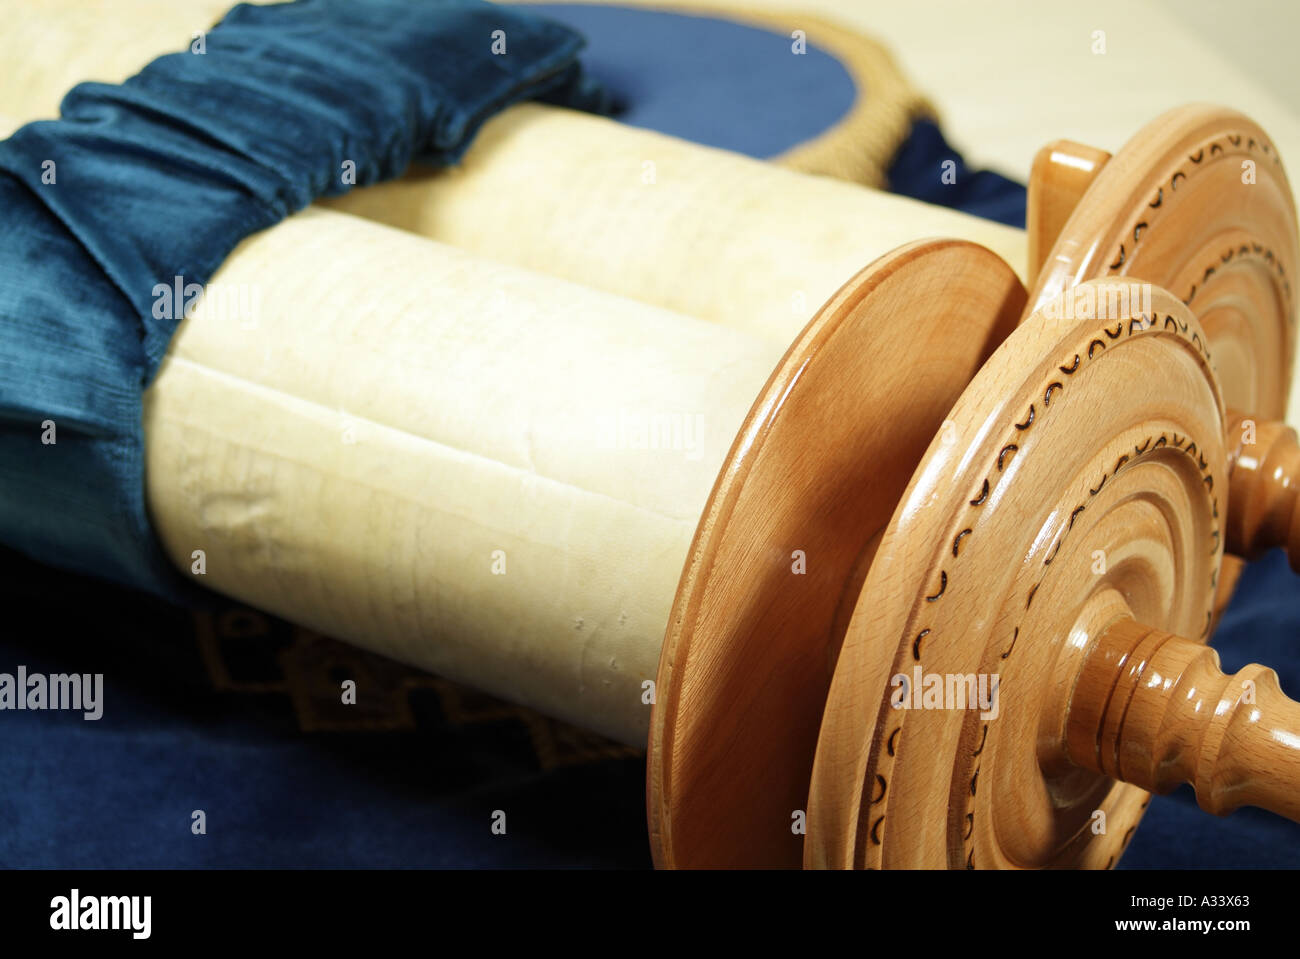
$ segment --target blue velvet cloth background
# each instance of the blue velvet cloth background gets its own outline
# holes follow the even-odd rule
[[[106,685],[104,719],[85,723],[75,713],[0,713],[0,865],[57,867],[158,866],[475,866],[648,867],[643,758],[627,756],[556,765],[543,762],[533,730],[513,713],[482,710],[471,723],[449,711],[448,701],[426,690],[410,694],[411,725],[400,731],[300,731],[290,697],[280,693],[215,691],[190,612],[90,578],[57,572],[0,549],[0,671],[104,672]],[[788,38],[711,19],[558,5],[547,10],[589,35],[591,72],[617,95],[627,121],[767,158],[836,121],[853,97],[846,72],[825,53],[810,47],[808,57],[767,55],[788,51]],[[1120,866],[1300,866],[1300,827],[1251,809],[1219,821],[1198,811],[1188,789],[1153,801]],[[1253,661],[1279,665],[1283,688],[1300,696],[1300,601],[1296,579],[1278,553],[1249,566],[1214,642],[1229,670]],[[1008,222],[1024,223],[1024,188],[1002,177],[959,167],[957,189],[940,183],[941,163],[956,157],[933,124],[919,124],[889,170],[892,189]],[[269,636],[227,645],[224,665],[250,689],[276,677],[276,652],[290,628],[272,621]],[[248,618],[234,604],[221,602],[208,621]],[[208,815],[208,835],[191,835],[190,812],[202,808]],[[489,832],[491,811],[508,811],[507,836]],[[763,95],[730,109],[751,88]]]

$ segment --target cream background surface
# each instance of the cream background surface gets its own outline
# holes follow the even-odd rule
[[[1294,38],[1300,30],[1300,4],[1283,0],[1094,0],[1084,3],[1018,0],[930,0],[920,3],[873,0],[711,0],[722,9],[808,10],[866,31],[885,41],[910,77],[938,107],[947,137],[973,162],[1025,180],[1035,151],[1046,140],[1065,136],[1109,150],[1116,149],[1147,121],[1169,108],[1191,101],[1217,102],[1246,112],[1268,129],[1285,158],[1300,157],[1300,76],[1294,69]],[[1106,53],[1093,54],[1094,31],[1105,32]],[[646,0],[628,2],[655,6]]]

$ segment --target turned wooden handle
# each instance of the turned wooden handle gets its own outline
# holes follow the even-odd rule
[[[1285,547],[1292,567],[1300,573],[1300,443],[1294,430],[1280,422],[1254,418],[1241,413],[1230,413],[1227,436],[1231,473],[1225,546],[1231,553],[1251,559],[1274,547]]]
[[[1086,192],[1111,156],[1105,151],[1069,140],[1059,140],[1048,144],[1039,150],[1034,159],[1028,187],[1026,223],[1029,267],[1032,284],[1061,236],[1066,224]],[[1081,251],[1069,250],[1073,254]]]
[[[1155,792],[1164,793],[1185,782],[1194,786],[1200,807],[1221,816],[1243,805],[1259,806],[1300,823],[1300,705],[1282,694],[1274,670],[1253,664],[1230,676],[1220,670],[1218,654],[1210,647],[1126,620],[1111,626],[1098,640],[1086,658],[1071,700],[1066,726],[1066,755],[1073,763]]]

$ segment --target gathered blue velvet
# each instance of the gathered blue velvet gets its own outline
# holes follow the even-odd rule
[[[66,94],[59,119],[28,124],[0,147],[0,541],[44,562],[176,597],[188,591],[167,562],[149,524],[144,498],[141,394],[157,371],[184,308],[155,294],[159,284],[205,284],[239,241],[325,196],[400,175],[413,160],[440,165],[457,161],[484,120],[510,103],[534,98],[590,110],[607,110],[603,90],[585,75],[576,59],[583,42],[578,33],[528,12],[469,0],[302,0],[271,6],[238,6],[188,51],[159,58],[122,84],[82,83]]]

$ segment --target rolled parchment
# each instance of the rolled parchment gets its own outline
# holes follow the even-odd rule
[[[1023,272],[1027,254],[1025,231],[858,185],[810,175],[593,116],[538,104],[523,104],[502,113],[484,126],[459,167],[444,171],[416,171],[403,178],[321,201],[330,207],[386,223],[496,259],[739,328],[787,344],[835,290],[865,264],[907,242],[932,237],[964,239],[987,246]]]
[[[650,710],[641,684],[654,679],[672,600],[694,530],[726,453],[782,350],[762,338],[486,260],[357,218],[311,208],[244,242],[228,259],[179,333],[146,400],[147,479],[152,516],[170,557],[204,585],[307,626],[632,743],[644,746]]]

